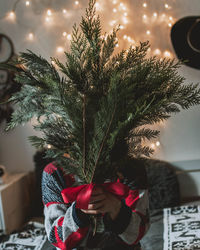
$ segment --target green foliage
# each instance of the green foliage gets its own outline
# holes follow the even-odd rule
[[[47,157],[54,158],[58,165],[62,165],[66,172],[73,173],[79,176],[83,183],[100,182],[108,178],[117,171],[117,159],[122,158],[127,154],[137,157],[149,157],[154,151],[150,148],[142,145],[143,140],[150,140],[159,136],[159,131],[149,129],[144,126],[159,122],[169,118],[171,114],[200,103],[200,91],[197,84],[191,84],[183,85],[185,79],[178,74],[177,70],[181,64],[169,59],[161,60],[155,57],[145,58],[150,43],[144,42],[135,48],[131,47],[127,51],[123,50],[117,54],[113,54],[115,48],[118,29],[102,38],[100,19],[96,14],[94,6],[96,1],[90,0],[85,17],[83,17],[79,29],[75,24],[72,33],[71,48],[70,52],[65,52],[66,60],[64,64],[55,58],[51,58],[57,65],[64,76],[62,78],[54,66],[45,59],[29,51],[20,54],[17,60],[3,67],[8,67],[17,74],[16,81],[22,84],[22,89],[11,98],[17,105],[17,109],[12,116],[12,120],[7,129],[11,129],[36,117],[38,124],[33,127],[37,130],[42,131],[42,137],[33,136],[29,139],[35,147],[42,148],[51,144],[51,148],[47,151]],[[127,145],[127,150],[120,149],[120,145]]]

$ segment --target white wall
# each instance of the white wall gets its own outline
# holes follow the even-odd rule
[[[34,169],[34,165],[32,159],[32,157],[35,152],[35,150],[28,141],[28,136],[35,134],[30,123],[24,126],[20,126],[13,130],[8,133],[4,132],[4,128],[3,124],[1,127],[0,134],[0,165],[4,165],[9,172],[20,172],[32,170]]]
[[[0,19],[0,33],[4,33],[12,39],[17,53],[28,48],[48,59],[51,56],[57,56],[54,49],[61,44],[65,44],[68,49],[68,43],[64,42],[62,36],[62,31],[70,32],[73,23],[79,21],[82,13],[86,6],[87,0],[83,1],[81,8],[74,7],[74,1],[65,1],[35,0],[29,8],[24,5],[25,1],[20,1],[16,10],[17,18],[15,23],[4,19]],[[159,126],[161,133],[160,139],[161,145],[154,154],[154,157],[172,162],[183,161],[196,160],[200,159],[200,135],[199,131],[200,125],[200,107],[194,107],[187,111],[183,111],[166,121],[163,126]],[[27,124],[26,126],[17,128],[13,131],[5,134],[1,127],[0,134],[0,164],[4,164],[9,171],[27,171],[33,168],[32,156],[35,151],[31,146],[27,140],[27,136],[34,134],[31,124]],[[141,16],[143,13],[152,14],[155,10],[159,15],[164,11],[168,14],[163,6],[164,2],[159,0],[147,1],[148,5],[148,9],[144,10],[141,6],[141,0],[130,0],[126,1],[128,8],[128,12],[131,17],[130,20],[134,20],[128,27],[128,34],[139,39],[145,39],[142,32],[145,24],[142,23]],[[172,15],[176,20],[187,15],[199,15],[200,11],[200,5],[199,0],[194,0],[190,1],[186,0],[168,0],[168,4],[174,7],[169,10],[169,15]],[[162,24],[155,26],[155,35],[149,38],[153,48],[159,47],[163,52],[167,48],[173,53],[173,49],[170,42],[170,29],[163,28]],[[59,18],[62,8],[71,9],[70,15],[60,21],[56,21],[51,25],[44,25],[44,13],[47,8],[51,8],[57,11],[53,17]],[[186,82],[196,82],[200,81],[200,71],[184,66],[180,70],[180,74],[186,77]],[[0,18],[12,8],[14,0],[0,0]],[[102,17],[104,27],[108,28],[105,24],[111,14],[111,9],[107,7]],[[32,43],[26,40],[26,35],[32,31],[35,35],[35,39]],[[147,26],[146,28],[151,28],[153,32],[153,27]]]
[[[160,138],[161,146],[156,155],[158,158],[173,162],[176,161],[193,160],[200,159],[200,135],[199,131],[200,125],[200,106],[195,106],[187,110],[183,110],[179,113],[172,116],[169,120],[164,123],[163,129],[161,126],[161,134]],[[187,66],[183,66],[180,71],[180,74],[184,76],[187,80],[187,82],[200,82],[200,70],[196,70],[188,67]]]

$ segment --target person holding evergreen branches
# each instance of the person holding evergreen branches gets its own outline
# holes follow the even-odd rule
[[[48,164],[44,169],[42,181],[42,193],[44,206],[45,222],[45,227],[49,241],[58,249],[67,250],[71,249],[86,250],[93,249],[98,250],[127,250],[132,249],[136,250],[141,249],[139,242],[148,230],[149,226],[148,205],[148,194],[145,167],[143,161],[138,159],[131,159],[129,158],[124,161],[125,167],[121,173],[118,173],[118,180],[129,188],[128,196],[124,199],[120,200],[114,195],[106,191],[100,186],[94,189],[92,193],[88,209],[80,209],[76,208],[76,201],[66,204],[63,199],[61,194],[62,190],[68,187],[80,185],[79,180],[76,176],[65,174],[63,170],[52,163]],[[97,228],[95,233],[94,230],[95,226],[91,215],[97,216]]]
[[[135,158],[150,157],[154,150],[143,142],[150,141],[158,136],[160,131],[151,129],[147,127],[166,120],[173,114],[189,108],[200,103],[200,91],[199,84],[185,83],[185,78],[179,75],[178,68],[183,64],[167,58],[147,57],[149,42],[140,42],[137,46],[133,46],[114,54],[117,43],[117,32],[121,29],[116,27],[111,33],[102,35],[102,30],[100,18],[96,13],[95,4],[97,0],[89,0],[89,4],[79,26],[74,25],[70,42],[70,51],[65,52],[66,63],[51,57],[51,62],[29,50],[22,53],[9,63],[0,63],[1,68],[9,70],[16,74],[16,82],[22,85],[21,89],[8,100],[18,104],[6,129],[6,131],[36,118],[37,122],[33,129],[43,132],[41,136],[29,136],[31,143],[39,149],[47,148],[46,157],[55,160],[44,169],[42,181],[42,193],[44,205],[45,225],[49,241],[57,248],[62,250],[79,249],[96,249],[113,250],[140,249],[139,242],[149,228],[148,205],[148,194],[144,161]],[[122,141],[126,141],[128,148],[124,147]],[[74,191],[81,190],[80,193]]]

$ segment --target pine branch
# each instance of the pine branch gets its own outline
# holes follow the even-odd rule
[[[139,146],[135,147],[133,151],[132,149],[133,153],[129,153],[130,155],[137,158],[144,157],[144,156],[146,157],[150,157],[154,152],[155,151],[151,148],[147,146],[142,147],[140,144]]]
[[[119,29],[119,28],[117,29],[113,29],[113,32],[111,34],[105,35],[105,37],[102,42],[102,47],[101,58],[101,62],[104,67],[105,67],[106,64],[110,59],[114,51],[115,47],[117,43],[117,33]]]
[[[20,124],[24,124],[34,118],[39,122],[33,128],[42,132],[42,137],[30,137],[32,144],[37,147],[46,147],[49,143],[52,148],[47,150],[47,156],[54,159],[58,165],[63,167],[64,171],[75,174],[85,183],[101,182],[117,173],[118,166],[116,163],[119,158],[129,154],[135,157],[150,157],[154,150],[142,145],[142,141],[154,139],[159,135],[159,131],[146,128],[146,125],[154,124],[169,118],[171,114],[179,112],[183,109],[187,109],[194,105],[200,104],[200,90],[198,84],[184,84],[185,79],[178,74],[178,68],[182,65],[174,60],[167,59],[161,60],[156,57],[146,58],[149,42],[144,42],[135,48],[131,47],[127,50],[122,50],[119,54],[114,54],[118,29],[114,29],[112,33],[102,39],[100,19],[95,10],[95,0],[90,0],[85,17],[82,17],[80,28],[75,25],[73,27],[70,51],[65,52],[66,62],[62,63],[57,58],[51,58],[65,76],[61,77],[55,67],[45,59],[30,51],[21,53],[18,58],[3,66],[16,73],[16,81],[22,85],[21,91],[12,96],[10,100],[17,104],[17,108],[7,129],[13,128]],[[123,151],[118,150],[123,143]]]
[[[29,52],[25,53],[24,52],[20,53],[20,55],[21,63],[30,70],[31,73],[31,70],[33,74],[40,76],[44,76],[47,74],[51,74],[53,80],[58,81],[60,80],[59,74],[58,73],[52,64],[48,63],[48,61],[40,56],[37,56],[36,54],[29,50],[26,50]]]
[[[29,136],[28,138],[32,145],[38,149],[42,149],[45,148],[46,144],[45,140],[42,138],[40,138],[36,136]]]
[[[144,140],[146,139],[150,140],[158,137],[160,133],[160,131],[156,130],[152,130],[148,128],[142,128],[140,129],[138,128],[132,131],[131,132],[129,136],[130,137],[134,137],[132,138],[139,137]]]
[[[85,169],[86,161],[86,98],[84,94],[83,96],[83,117],[82,115],[83,119],[83,162],[82,164],[83,172],[85,176],[86,179]]]
[[[101,144],[100,147],[95,163],[95,164],[92,175],[91,180],[91,184],[92,182],[94,177],[95,171],[96,168],[101,154],[105,143],[110,131],[111,126],[113,121],[116,110],[116,106],[115,104],[114,109],[112,115],[110,119],[110,121],[108,125],[108,127],[105,134]]]
[[[70,46],[72,52],[80,61],[83,65],[84,61],[83,63],[82,61],[84,57],[84,53],[88,45],[87,39],[86,39],[82,33],[81,34],[79,30],[76,25],[76,23],[73,27],[72,34],[72,38]]]

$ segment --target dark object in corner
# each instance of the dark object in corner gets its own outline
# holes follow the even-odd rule
[[[5,171],[4,167],[0,165],[0,177],[2,177],[4,175]]]
[[[181,19],[176,22],[173,26],[171,30],[171,38],[173,46],[177,56],[180,60],[184,60],[184,63],[188,66],[198,69],[200,69],[200,20],[200,16],[189,16]]]
[[[10,122],[12,113],[14,111],[12,106],[8,101],[12,96],[12,95],[17,92],[21,90],[21,84],[15,81],[15,74],[9,70],[5,69],[0,66],[0,123],[2,123],[5,119],[7,123]],[[14,47],[12,42],[10,38],[4,34],[0,34],[0,63],[5,63],[9,61],[10,59],[14,58]]]

